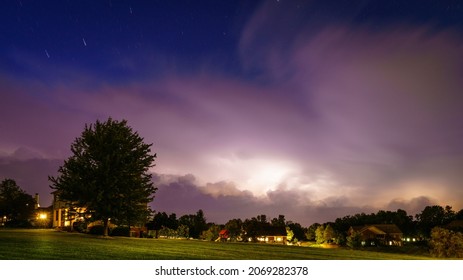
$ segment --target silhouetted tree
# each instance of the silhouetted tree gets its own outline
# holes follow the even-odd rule
[[[243,223],[241,219],[231,219],[233,220],[229,220],[225,225],[225,228],[229,231],[229,235],[232,240],[236,240],[240,238],[242,234],[243,229]]]
[[[462,209],[455,214],[455,219],[458,220],[463,220],[463,209]]]
[[[88,210],[93,211],[95,217],[102,220],[104,224],[104,235],[108,235],[108,221],[112,219],[129,226],[139,222],[145,223],[150,212],[147,204],[153,199],[156,189],[153,185],[149,169],[153,164],[156,154],[151,154],[151,144],[145,144],[142,138],[127,125],[127,121],[115,121],[110,118],[105,122],[96,121],[96,124],[86,125],[81,135],[71,145],[72,156],[68,158],[60,168],[58,177],[48,177],[52,184],[51,188],[59,192],[60,198],[74,202],[80,206],[85,206]]]
[[[298,240],[299,241],[305,240],[306,238],[305,234],[304,229],[299,223],[295,223],[291,221],[290,221],[288,222],[287,223],[287,227],[293,232],[294,236],[294,238]]]
[[[325,241],[325,243],[332,243],[336,237],[335,232],[331,225],[329,224],[327,224],[323,232],[323,238]]]
[[[203,211],[201,209],[194,215],[192,214],[188,215],[184,215],[180,217],[178,221],[179,225],[184,225],[188,227],[189,231],[189,237],[195,238],[199,238],[202,232],[207,229],[206,219],[205,219]]]
[[[0,217],[6,217],[6,223],[14,226],[27,225],[29,220],[32,216],[34,212],[35,202],[34,198],[28,194],[19,187],[14,180],[10,179],[4,179],[0,184]]]
[[[345,239],[347,240],[346,242],[347,246],[353,249],[356,249],[360,247],[361,245],[361,239],[362,237],[360,233],[356,231],[355,231]]]
[[[278,217],[279,218],[273,218],[271,221],[271,225],[274,226],[278,226],[282,227],[286,225],[285,216],[280,214]]]
[[[155,232],[155,236],[153,237],[158,238],[159,236],[160,230],[164,227],[166,227],[168,223],[168,217],[166,213],[164,212],[157,212],[153,217],[153,218],[149,223],[148,221],[147,226],[148,230],[154,230]]]
[[[316,240],[316,232],[317,228],[321,225],[318,223],[313,223],[307,230],[306,235],[306,239],[310,241],[312,241]]]
[[[426,206],[422,211],[422,212],[416,215],[417,223],[418,230],[424,235],[429,237],[432,228],[443,225],[447,222],[446,215],[446,210],[442,206],[436,205],[431,206]]]

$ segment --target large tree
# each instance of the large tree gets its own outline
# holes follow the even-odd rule
[[[108,235],[108,227],[110,219],[129,226],[140,222],[144,222],[150,211],[147,204],[153,200],[156,189],[153,185],[149,169],[153,164],[156,154],[151,154],[151,144],[146,144],[142,138],[128,126],[126,120],[116,121],[110,118],[104,122],[98,121],[94,124],[86,125],[84,131],[71,145],[72,156],[68,158],[60,168],[58,177],[48,177],[52,184],[51,188],[57,191],[61,199],[70,201],[80,206],[84,206],[93,213],[94,217],[103,221],[105,230],[103,235]]]
[[[9,224],[14,225],[18,225],[26,223],[32,218],[34,212],[35,206],[35,199],[20,188],[17,184],[13,179],[4,179],[0,184],[0,217],[7,217],[2,219]]]

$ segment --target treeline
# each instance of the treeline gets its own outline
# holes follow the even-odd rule
[[[324,239],[336,243],[345,244],[348,231],[350,227],[377,224],[395,224],[403,232],[404,236],[420,239],[425,239],[429,238],[434,227],[447,227],[452,221],[463,220],[463,209],[455,213],[451,206],[441,206],[435,205],[426,207],[416,216],[408,215],[405,210],[389,211],[380,210],[376,213],[367,214],[361,213],[338,218],[333,222],[315,223],[305,228],[298,223],[286,220],[284,214],[274,218],[268,218],[264,214],[243,220],[239,218],[234,218],[223,224],[207,223],[204,213],[201,209],[195,215],[184,215],[177,219],[176,213],[169,214],[162,212],[156,213],[153,218],[147,225],[148,229],[156,231],[156,236],[201,238],[213,240],[218,237],[220,230],[224,229],[228,230],[231,240],[244,240],[255,239],[259,233],[264,232],[270,227],[285,227],[291,239],[287,241],[313,241],[322,240],[321,235],[327,235]],[[455,227],[451,230],[463,231],[463,228]]]
[[[30,221],[34,219],[33,218],[36,202],[33,196],[27,193],[19,187],[15,181],[11,179],[4,179],[0,184],[0,225],[10,227],[31,227],[32,225]]]
[[[286,235],[290,236],[291,241],[305,240],[306,229],[299,224],[291,221],[286,221],[284,214],[269,220],[266,215],[261,215],[243,220],[238,218],[229,220],[226,224],[207,223],[203,210],[199,210],[196,214],[184,215],[177,219],[176,213],[168,214],[164,212],[157,212],[154,216],[151,221],[147,223],[147,229],[151,232],[155,233],[151,236],[156,238],[160,237],[175,238],[190,238],[210,240],[216,240],[219,236],[219,232],[225,228],[228,232],[228,236],[231,241],[242,241],[255,240],[263,232],[268,232],[269,229],[276,228],[283,228]]]

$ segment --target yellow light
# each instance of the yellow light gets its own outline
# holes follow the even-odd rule
[[[43,220],[47,218],[47,214],[43,213],[42,213],[38,216],[40,217],[38,218]]]

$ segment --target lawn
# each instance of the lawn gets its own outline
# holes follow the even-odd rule
[[[385,253],[353,250],[341,248],[334,249],[245,243],[222,243],[190,240],[144,239],[136,238],[112,237],[108,238],[76,233],[59,232],[52,230],[0,230],[0,259],[7,260],[21,259],[30,260],[36,259],[45,260],[140,260],[144,259],[151,260],[201,260],[205,259],[222,260],[255,260],[270,259],[281,260],[285,259],[296,260],[385,260],[430,259],[424,256],[418,256],[399,253]]]

